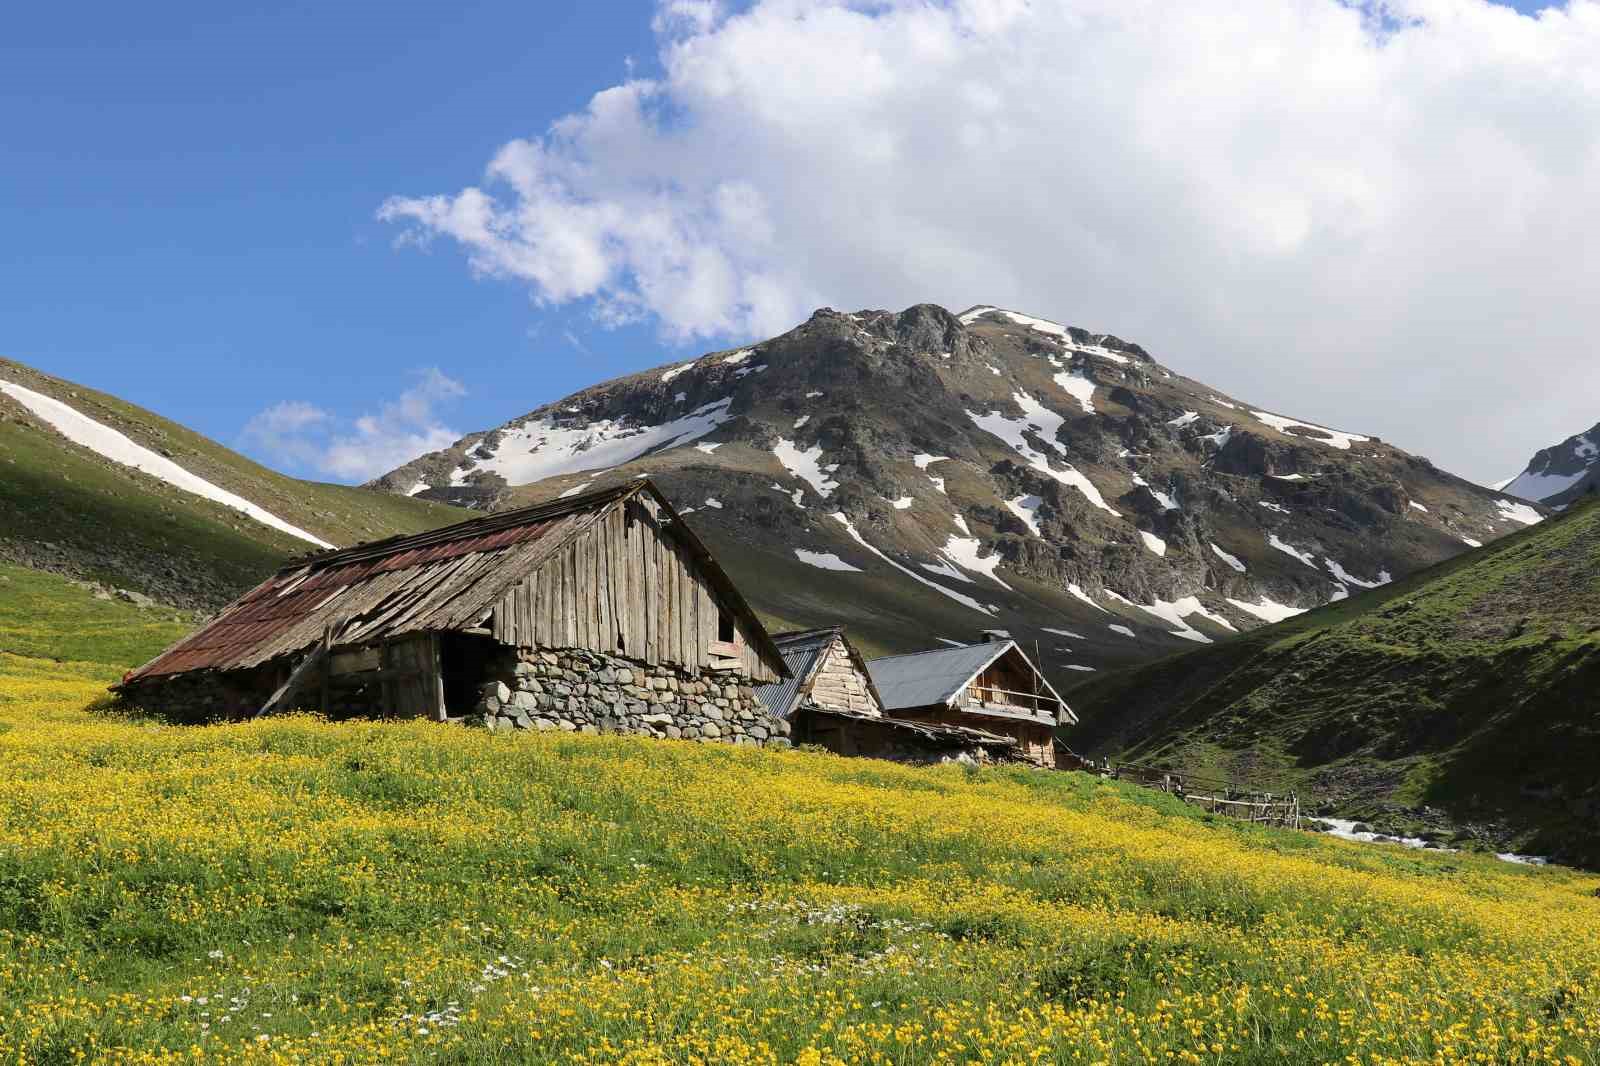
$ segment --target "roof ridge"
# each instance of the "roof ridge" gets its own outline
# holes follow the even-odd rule
[[[1016,646],[1017,642],[1011,638],[1000,641],[982,641],[965,644],[925,649],[921,651],[878,657],[867,661],[876,662],[933,654],[945,654],[960,650],[969,650],[993,645],[997,646],[1010,645]]]
[[[815,638],[824,635],[835,635],[842,634],[843,625],[832,625],[806,630],[799,630],[772,635],[773,643],[796,642],[805,639]]]
[[[279,569],[278,574],[284,574],[305,568],[320,569],[357,561],[366,561],[440,543],[576,513],[623,498],[651,483],[647,478],[638,478],[620,485],[574,496],[555,499],[517,509],[494,512],[453,524],[419,532],[364,542],[291,560]]]

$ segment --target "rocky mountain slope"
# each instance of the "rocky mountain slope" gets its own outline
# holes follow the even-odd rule
[[[1498,846],[1591,866],[1600,864],[1600,786],[1593,772],[1600,756],[1600,501],[1585,499],[1555,519],[1386,587],[1216,646],[1200,649],[1079,686],[1073,699],[1082,723],[1072,732],[1075,747],[1200,772],[1220,771],[1282,789],[1301,787],[1337,802],[1342,812],[1406,834],[1450,825]]]
[[[874,651],[903,650],[1001,627],[1039,651],[1055,678],[1064,682],[1255,627],[1404,575],[1539,520],[1538,510],[1457,478],[1374,438],[1266,411],[1174,372],[1136,344],[996,308],[976,307],[960,315],[922,304],[902,312],[822,310],[782,337],[602,383],[408,464],[373,483],[392,492],[485,508],[506,507],[646,473],[660,480],[775,627],[844,622]]]
[[[1571,437],[1559,444],[1536,453],[1522,473],[1505,486],[1505,492],[1559,509],[1567,506],[1590,493],[1600,492],[1600,423],[1586,433]]]
[[[294,554],[437,526],[460,518],[460,511],[435,502],[394,497],[349,487],[300,481],[273,472],[181,426],[111,396],[37,372],[20,363],[0,359],[0,561],[47,571],[187,609],[206,610],[220,606]]]

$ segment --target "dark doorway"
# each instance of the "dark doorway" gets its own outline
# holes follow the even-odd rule
[[[443,679],[444,703],[447,715],[457,717],[470,714],[477,703],[483,684],[490,680],[493,667],[506,654],[506,649],[491,637],[450,632],[440,634],[440,662]]]

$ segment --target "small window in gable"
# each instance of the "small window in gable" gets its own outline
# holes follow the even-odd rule
[[[718,630],[717,637],[718,641],[732,644],[738,642],[738,634],[733,615],[725,608],[719,608],[718,619]]]

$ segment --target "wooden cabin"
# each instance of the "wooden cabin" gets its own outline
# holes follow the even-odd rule
[[[842,755],[882,758],[910,762],[936,762],[963,758],[976,762],[1010,760],[1017,743],[1009,736],[962,726],[913,721],[887,716],[866,662],[839,626],[780,635],[774,638],[791,676],[756,690],[771,716],[790,723],[793,742],[815,744]]]
[[[980,643],[870,660],[868,668],[886,714],[913,721],[969,727],[1006,735],[1015,740],[1019,757],[1038,766],[1051,767],[1055,764],[1054,738],[1057,727],[1077,722],[1075,714],[1013,640],[998,632],[988,632]]]
[[[615,488],[486,516],[440,529],[332,551],[293,562],[225,608],[213,621],[125,677],[118,689],[126,700],[188,721],[244,717],[293,706],[335,714],[480,720],[492,728],[636,732],[717,740],[780,741],[788,728],[767,714],[754,689],[788,677],[783,657],[733,583],[653,484],[641,479]]]

